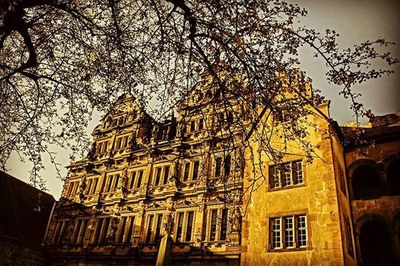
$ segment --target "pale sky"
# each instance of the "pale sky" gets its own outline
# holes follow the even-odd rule
[[[298,3],[307,9],[310,14],[303,20],[304,24],[319,31],[323,31],[327,28],[333,29],[339,33],[339,42],[342,48],[350,47],[355,43],[367,40],[382,38],[396,42],[396,46],[391,50],[394,55],[400,58],[400,1],[394,0],[299,0],[292,0],[289,2]],[[396,73],[391,76],[368,82],[357,88],[363,95],[360,100],[377,115],[381,115],[400,111],[400,66],[395,66]],[[331,117],[341,124],[354,120],[346,100],[338,94],[338,87],[327,84],[325,76],[326,69],[320,58],[313,58],[311,52],[304,48],[299,58],[302,62],[301,67],[313,80],[313,87],[322,90],[324,96],[331,101]],[[28,183],[29,171],[33,166],[28,162],[19,162],[18,157],[14,153],[7,164],[8,173]],[[42,176],[47,180],[47,187],[49,191],[57,200],[60,196],[63,182],[56,178],[54,167],[50,163],[45,156],[46,170],[42,172]],[[69,163],[69,152],[55,147],[52,150],[57,153],[57,160],[61,165],[62,177],[66,177],[66,167]],[[93,128],[99,123],[100,115],[96,115],[88,128],[88,135],[92,132]]]

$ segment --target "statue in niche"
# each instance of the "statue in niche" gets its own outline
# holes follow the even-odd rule
[[[69,221],[66,227],[64,236],[62,242],[63,244],[67,244],[71,242],[72,238],[74,223],[71,221]]]
[[[241,214],[240,207],[238,206],[234,207],[234,208],[231,220],[231,224],[232,232],[238,232],[240,231],[241,219]]]
[[[126,196],[127,188],[126,184],[127,182],[127,169],[125,169],[122,174],[121,179],[119,181],[118,187],[119,187],[124,197]]]
[[[110,227],[108,232],[106,238],[107,243],[113,243],[115,239],[118,226],[118,221],[120,221],[116,218],[112,218],[110,223]]]
[[[163,223],[164,235],[168,235],[171,233],[173,222],[173,203],[170,203],[168,207],[167,205],[167,209],[166,214],[165,214]]]
[[[84,193],[86,188],[86,178],[84,178],[81,183],[79,187],[78,194],[80,202],[81,201],[83,201],[85,197]]]

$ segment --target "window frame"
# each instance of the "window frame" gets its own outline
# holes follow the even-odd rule
[[[272,164],[268,166],[268,180],[269,178],[268,187],[268,191],[273,191],[292,188],[301,187],[306,185],[305,174],[305,168],[304,161],[301,159],[297,160],[286,161],[282,163],[278,164]],[[301,170],[300,172],[297,165],[301,165]],[[301,173],[301,175],[298,174]]]
[[[268,251],[273,252],[278,252],[297,251],[308,250],[310,247],[310,241],[309,236],[310,230],[309,221],[306,213],[289,215],[269,217],[268,240]],[[305,245],[300,244],[301,240],[300,239],[301,236],[305,236]],[[304,219],[304,226],[300,227],[300,219]],[[290,227],[287,226],[290,219],[291,220]],[[279,224],[279,228],[275,227]],[[291,236],[289,239],[289,232]]]

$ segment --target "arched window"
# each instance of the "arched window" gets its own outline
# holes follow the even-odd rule
[[[371,199],[380,197],[384,194],[384,190],[379,176],[376,170],[372,165],[364,164],[357,167],[354,171],[352,177],[353,199]]]
[[[390,238],[390,233],[391,231],[388,225],[383,218],[377,217],[371,217],[370,219],[364,222],[361,226],[360,230],[359,241],[361,253],[362,265],[393,265],[396,261],[393,250],[392,242]]]
[[[387,170],[387,179],[388,187],[390,195],[400,195],[400,159],[398,159],[393,161],[388,165]]]

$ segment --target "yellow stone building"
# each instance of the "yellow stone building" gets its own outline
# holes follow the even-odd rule
[[[341,128],[329,118],[329,102],[324,102],[317,109],[298,121],[314,125],[307,127],[307,139],[316,149],[308,155],[299,140],[282,141],[285,121],[275,119],[264,110],[260,110],[261,123],[248,123],[245,106],[238,104],[229,105],[219,102],[219,90],[195,90],[188,103],[181,103],[177,111],[163,122],[157,122],[140,107],[129,92],[121,96],[93,132],[93,145],[87,157],[71,163],[62,196],[51,218],[45,241],[53,264],[110,265],[324,265],[355,265],[359,263],[371,263],[376,257],[368,257],[370,231],[376,226],[383,224],[392,237],[382,239],[372,234],[380,240],[391,239],[390,263],[398,262],[399,240],[399,207],[397,193],[399,189],[398,172],[399,129],[394,130],[391,138],[382,140],[382,149],[376,151],[376,146],[363,146],[351,140],[354,134],[348,134],[350,128]],[[378,174],[383,172],[380,162],[385,162],[384,170],[388,172],[381,184],[388,190],[388,180],[397,186],[387,197],[370,199],[358,198],[360,185],[357,173],[359,165],[372,166]],[[259,152],[262,144],[257,136],[264,134],[266,125],[274,129],[268,143],[270,149],[284,150],[282,158],[272,160],[267,152]],[[385,213],[385,219],[375,216],[374,211]],[[371,149],[370,155],[358,155],[360,151]],[[365,229],[372,218],[377,218],[376,223]]]

